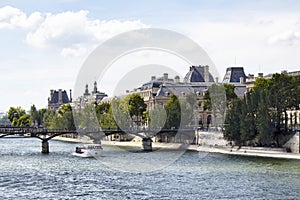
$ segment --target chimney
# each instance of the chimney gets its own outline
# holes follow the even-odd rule
[[[207,65],[205,66],[204,67],[204,80],[205,82],[209,82],[209,66]]]
[[[258,73],[258,77],[261,78],[263,77],[263,73]]]
[[[72,90],[70,88],[70,102],[72,102]]]
[[[54,91],[52,88],[50,91],[50,100],[51,102],[53,97]]]
[[[180,81],[180,77],[179,76],[175,76],[174,81],[175,83],[179,83]]]
[[[240,82],[241,84],[244,83],[244,78],[242,77],[240,77]]]
[[[168,73],[164,73],[163,76],[163,82],[167,82],[168,80]]]
[[[62,103],[62,89],[59,89],[58,94],[58,103]]]
[[[156,80],[156,76],[151,76],[151,81],[155,81]]]

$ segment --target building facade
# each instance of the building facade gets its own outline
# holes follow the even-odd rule
[[[191,66],[188,72],[183,79],[183,81],[181,81],[179,76],[175,76],[174,78],[170,78],[167,73],[164,73],[162,77],[158,77],[152,76],[150,81],[143,84],[139,89],[140,95],[143,97],[149,111],[150,111],[157,105],[165,105],[168,100],[169,100],[171,95],[174,94],[180,99],[185,99],[187,95],[192,94],[196,96],[199,109],[195,117],[194,121],[194,125],[206,125],[210,123],[211,113],[210,111],[204,111],[203,106],[204,97],[204,93],[210,85],[214,83],[214,79],[209,72],[209,66]]]
[[[179,76],[175,76],[174,79],[168,77],[168,73],[164,73],[162,77],[157,78],[154,76],[151,77],[150,81],[143,84],[139,89],[139,94],[143,97],[148,109],[149,110],[153,109],[157,104],[163,105],[170,99],[170,95],[174,94],[180,99],[185,99],[187,94],[193,94],[197,97],[198,110],[194,120],[194,125],[198,125],[206,127],[212,122],[212,112],[208,110],[204,110],[204,97],[205,93],[211,85],[218,82],[217,78],[213,78],[213,77],[209,71],[209,66],[191,66],[182,81],[181,81]],[[222,83],[233,84],[235,87],[235,92],[238,97],[243,97],[246,91],[246,76],[243,67],[231,67],[227,69],[227,70]]]
[[[246,88],[246,84],[247,76],[245,75],[244,68],[242,67],[228,67],[224,76],[222,83],[227,84],[231,84],[235,86],[234,90],[236,94],[239,98],[243,98],[247,91]]]
[[[83,95],[78,98],[74,103],[77,108],[82,108],[89,104],[93,103],[94,104],[100,104],[102,99],[108,96],[103,92],[98,91],[97,82],[95,81],[93,85],[93,89],[91,93],[89,90],[89,88],[88,84],[85,85],[85,89]]]
[[[48,109],[51,110],[56,111],[61,105],[69,103],[72,101],[71,96],[71,89],[70,92],[70,100],[66,91],[67,90],[58,89],[60,90],[55,90],[51,89],[50,92],[50,97],[48,99]]]

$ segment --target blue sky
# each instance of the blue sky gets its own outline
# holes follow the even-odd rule
[[[246,74],[259,72],[268,73],[284,70],[292,71],[299,70],[300,30],[300,2],[295,0],[262,0],[258,1],[228,0],[203,1],[199,0],[181,1],[177,0],[169,1],[112,1],[56,0],[35,1],[31,0],[21,1],[1,0],[0,5],[0,59],[1,79],[0,90],[2,94],[0,98],[0,111],[7,111],[10,106],[21,106],[28,110],[31,104],[36,104],[38,108],[46,107],[50,89],[73,89],[77,74],[83,62],[96,46],[113,36],[125,31],[148,27],[168,29],[184,34],[194,40],[205,50],[215,63],[221,77],[224,75],[226,67],[233,65],[236,56],[238,65],[244,66]],[[109,94],[110,86],[103,83],[99,88]]]

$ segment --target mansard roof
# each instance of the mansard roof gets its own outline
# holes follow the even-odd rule
[[[181,96],[189,94],[194,94],[198,92],[201,93],[206,90],[207,90],[210,85],[213,84],[212,82],[210,83],[199,83],[195,84],[191,83],[170,84],[164,84],[160,86],[160,88],[157,93],[156,96],[166,96],[172,94],[174,94],[178,96]]]
[[[50,100],[49,103],[54,103],[52,104],[59,103],[58,101],[59,99],[59,91],[55,90],[55,92],[54,90],[51,98],[50,96]],[[65,90],[61,91],[62,93],[62,103],[65,104],[70,102],[66,91]]]
[[[186,75],[184,79],[186,83],[187,82],[189,83],[192,82],[205,82],[205,67],[209,67],[207,66],[191,66],[189,71]],[[214,82],[214,80],[211,74],[208,71],[209,81],[207,82]]]
[[[240,81],[241,76],[243,78],[243,82],[245,82],[247,77],[244,72],[244,71],[243,67],[229,67],[228,69],[227,67],[226,73],[223,79],[223,83],[239,83]]]

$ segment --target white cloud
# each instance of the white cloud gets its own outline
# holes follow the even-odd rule
[[[17,8],[15,8],[10,6],[6,6],[1,8],[0,9],[0,29],[7,28],[7,29],[22,28],[34,28],[42,19],[41,13],[39,12],[35,12],[31,14],[28,16],[23,12]]]
[[[113,20],[107,20],[93,19],[88,16],[89,12],[85,10],[81,10],[76,12],[68,11],[54,14],[52,13],[46,13],[34,12],[27,16],[27,14],[17,8],[9,6],[0,8],[0,29],[13,29],[17,28],[30,30],[26,36],[26,43],[31,46],[38,48],[45,48],[50,47],[59,48],[62,56],[79,56],[87,52],[87,48],[93,49],[95,45],[120,33],[136,29],[150,27],[138,20],[127,21]]]
[[[63,48],[61,52],[61,55],[64,57],[75,57],[85,54],[87,51],[87,49],[79,45],[74,45],[73,47],[67,48]]]
[[[290,69],[299,68],[299,58],[296,54],[300,49],[300,36],[299,32],[300,28],[298,23],[300,14],[296,13],[262,13],[260,14],[255,13],[247,16],[247,21],[243,17],[232,20],[216,21],[192,21],[180,25],[181,29],[190,37],[202,46],[215,63],[222,77],[227,66],[231,66],[235,64],[235,58],[237,58],[237,65],[244,66],[246,73],[254,73],[261,72],[265,73],[278,72],[288,67]],[[295,30],[293,31],[285,31],[287,30]]]
[[[88,46],[90,47],[98,43],[110,38],[115,35],[127,31],[142,28],[149,27],[138,20],[134,21],[128,21],[110,20],[108,21],[96,19],[92,19],[88,17],[89,12],[82,10],[77,12],[73,12],[69,11],[56,14],[47,13],[45,18],[43,22],[39,25],[37,29],[28,33],[26,38],[26,42],[30,45],[40,48],[52,46],[58,47],[62,49],[61,54],[64,56],[71,56],[69,55],[78,56],[86,52],[82,46]]]
[[[300,43],[300,31],[295,31],[289,30],[291,31],[287,31],[273,35],[269,38],[269,42],[272,44],[278,44],[291,45],[295,45]]]

